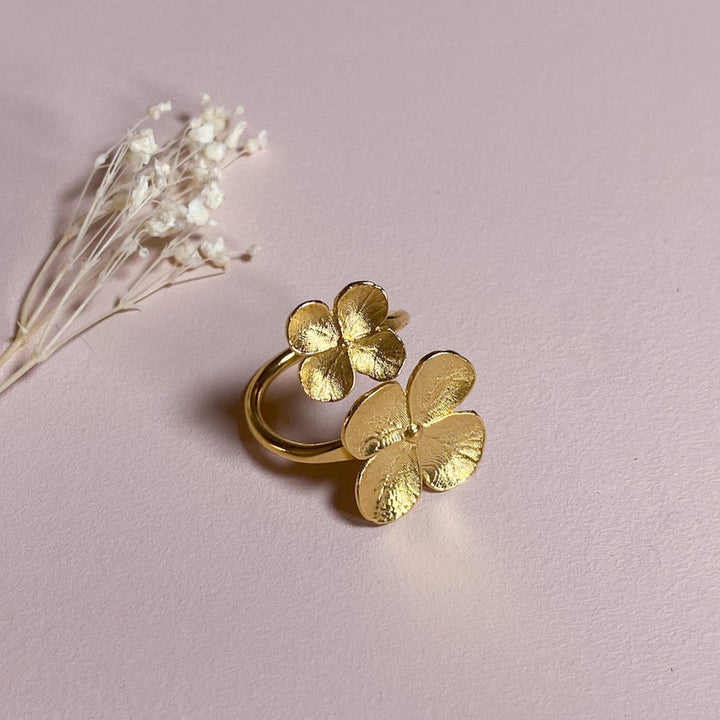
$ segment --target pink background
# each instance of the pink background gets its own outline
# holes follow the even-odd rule
[[[155,102],[169,98],[188,111],[203,90],[229,105],[243,103],[254,126],[270,132],[271,151],[235,166],[219,218],[226,237],[238,247],[263,246],[253,261],[234,265],[228,276],[160,293],[138,314],[116,318],[62,351],[0,399],[0,716],[4,718],[253,718],[706,719],[720,715],[720,362],[720,4],[711,1],[281,2],[11,2],[1,7],[0,322],[8,336],[31,273],[51,245],[67,191],[83,178],[96,154]],[[429,350],[451,348],[475,362],[479,380],[464,406],[481,412],[489,432],[485,458],[473,479],[447,495],[426,494],[408,517],[384,529],[365,525],[353,507],[354,465],[290,467],[255,449],[237,423],[237,403],[252,371],[284,346],[284,319],[297,302],[316,297],[329,301],[347,281],[370,278],[387,288],[393,307],[410,310],[407,372]],[[274,415],[288,432],[331,438],[348,406],[318,407],[297,397],[290,377],[277,391]]]

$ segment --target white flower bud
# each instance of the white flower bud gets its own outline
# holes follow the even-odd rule
[[[224,201],[224,192],[221,188],[218,183],[214,181],[210,181],[202,188],[201,197],[205,206],[210,209],[216,209]]]
[[[206,145],[215,139],[215,126],[211,123],[205,123],[194,128],[188,132],[188,137],[195,142],[201,145]]]
[[[256,138],[250,138],[242,149],[246,153],[250,155],[255,153],[268,147],[267,132],[264,130],[260,132]]]
[[[259,142],[257,138],[250,138],[243,147],[243,151],[248,154],[251,155],[258,151],[260,148]]]
[[[144,225],[144,231],[151,237],[164,237],[174,231],[183,220],[188,211],[184,206],[169,199],[165,199],[160,202],[152,216],[148,219]]]
[[[201,243],[199,250],[202,256],[213,265],[220,268],[226,269],[230,262],[231,258],[226,249],[223,237],[219,237],[214,241],[206,240]]]
[[[190,268],[197,267],[203,263],[203,259],[199,252],[197,247],[188,239],[182,241],[174,251],[173,258],[178,264]]]
[[[225,156],[226,148],[225,144],[218,142],[211,142],[204,148],[204,154],[208,160],[215,162],[221,162]]]
[[[164,101],[152,106],[147,110],[147,116],[154,120],[158,120],[162,115],[168,112],[172,109],[172,105],[170,101]]]
[[[187,222],[198,225],[206,225],[209,220],[209,211],[203,202],[202,197],[194,197],[188,205],[187,216]]]
[[[238,147],[241,136],[248,124],[244,121],[238,121],[230,130],[226,138],[225,143],[227,147],[234,150]]]
[[[230,118],[230,116],[223,106],[209,106],[199,114],[203,121],[203,122],[212,123],[214,127],[216,135],[222,133],[226,128]]]
[[[199,144],[204,145],[214,141],[215,137],[215,127],[213,123],[205,123],[197,127],[192,128],[188,133],[189,139]]]
[[[153,163],[153,171],[152,180],[153,184],[158,191],[164,190],[168,184],[168,180],[171,170],[170,164],[166,161],[161,161],[156,157]]]
[[[153,154],[157,152],[158,148],[151,128],[143,128],[133,133],[129,138],[127,159],[133,169],[137,171],[143,166],[148,163]]]

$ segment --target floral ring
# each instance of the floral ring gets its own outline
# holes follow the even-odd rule
[[[291,314],[286,328],[290,347],[264,365],[251,379],[245,395],[245,418],[254,437],[268,450],[284,458],[303,463],[324,463],[351,460],[365,461],[356,481],[355,495],[360,513],[371,522],[384,525],[406,514],[418,501],[423,485],[435,491],[446,491],[462,483],[474,472],[482,456],[485,439],[484,421],[473,411],[456,411],[475,383],[475,370],[469,361],[452,351],[435,351],[422,358],[411,374],[405,391],[395,380],[405,358],[405,349],[396,332],[408,322],[407,312],[388,313],[385,292],[371,282],[349,284],[336,298],[333,310],[318,301],[303,303]],[[345,418],[339,439],[321,443],[302,443],[285,438],[274,431],[263,418],[260,405],[267,388],[281,372],[299,362],[301,386],[310,397],[323,401],[341,400],[353,387],[355,371],[385,382],[359,397]]]

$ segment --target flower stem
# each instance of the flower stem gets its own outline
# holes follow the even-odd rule
[[[27,335],[22,335],[18,334],[0,356],[0,368],[1,368],[14,357],[18,350],[26,344]]]
[[[8,388],[33,368],[40,361],[38,357],[33,356],[1,384],[0,385],[0,395]]]

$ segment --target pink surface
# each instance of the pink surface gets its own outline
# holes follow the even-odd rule
[[[10,334],[18,300],[55,234],[64,196],[85,174],[96,153],[155,102],[170,97],[186,110],[202,90],[224,103],[243,103],[256,128],[268,127],[272,150],[236,167],[219,218],[235,246],[262,245],[261,253],[223,278],[162,292],[141,313],[114,319],[64,350],[0,399],[0,716],[4,718],[504,718],[713,718],[720,714],[720,443],[720,290],[720,8],[716,2],[257,2],[151,3],[131,0],[118,4],[5,2],[2,9],[0,320]],[[408,517],[385,529],[363,525],[352,505],[353,466],[288,467],[257,450],[237,428],[236,406],[251,372],[282,347],[285,316],[302,299],[332,296],[354,279],[372,279],[387,288],[393,306],[411,311],[406,372],[429,350],[453,348],[475,362],[479,379],[467,403],[487,421],[488,445],[477,475],[452,493],[425,496]],[[287,382],[284,427],[331,437],[345,409],[296,401]]]

